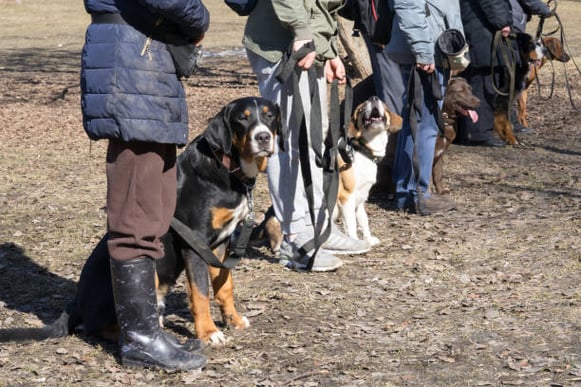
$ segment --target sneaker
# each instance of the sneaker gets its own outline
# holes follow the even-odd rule
[[[331,229],[331,232],[327,240],[323,243],[322,248],[334,254],[361,254],[367,252],[372,248],[368,241],[364,240],[355,239],[341,232],[334,223]]]
[[[300,271],[305,271],[310,259],[310,254],[301,254],[298,249],[303,245],[297,243],[297,240],[289,242],[285,239],[283,239],[280,249],[280,258],[279,263],[284,266],[290,269]],[[316,272],[325,272],[334,271],[343,265],[343,262],[338,258],[323,249],[319,249],[315,258],[311,271]]]

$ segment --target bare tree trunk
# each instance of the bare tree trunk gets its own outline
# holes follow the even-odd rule
[[[348,68],[348,74],[353,78],[365,79],[372,74],[371,65],[366,45],[362,37],[352,37],[353,22],[341,17],[338,17],[339,49],[344,51],[343,57],[346,57],[346,65]]]

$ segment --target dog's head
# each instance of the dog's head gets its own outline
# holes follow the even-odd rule
[[[521,58],[525,64],[527,62],[535,66],[540,66],[546,54],[546,50],[545,47],[540,39],[533,39],[530,34],[524,33],[516,33],[516,40]]]
[[[357,139],[362,138],[369,141],[380,133],[386,131],[390,133],[394,133],[400,130],[402,126],[402,118],[390,110],[385,103],[376,96],[375,95],[358,105],[354,110],[348,129],[348,137]]]
[[[454,119],[459,115],[467,116],[475,123],[478,119],[478,115],[475,110],[480,105],[480,99],[473,94],[471,86],[464,78],[458,77],[452,77],[447,86],[443,104],[442,113],[446,115],[444,118]]]
[[[212,148],[223,156],[229,158],[240,163],[240,167],[246,176],[251,177],[257,173],[266,169],[266,161],[274,152],[276,135],[279,139],[279,147],[282,147],[284,136],[280,109],[278,105],[267,99],[256,97],[245,97],[233,101],[226,105],[216,116],[211,119],[207,128],[204,132],[204,136]]]
[[[563,47],[561,40],[554,37],[543,37],[541,39],[543,44],[546,49],[546,55],[547,59],[555,60],[563,62],[567,62],[570,60],[570,56],[566,53]]]

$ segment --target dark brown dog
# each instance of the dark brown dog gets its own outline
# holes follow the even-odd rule
[[[517,99],[517,116],[519,121],[523,126],[528,128],[527,100],[528,98],[528,88],[538,76],[538,72],[545,63],[550,60],[556,60],[564,63],[570,60],[570,57],[564,50],[561,40],[554,37],[541,38],[542,43],[546,50],[546,55],[541,60],[539,64],[531,63],[529,65],[529,72],[525,81],[525,87]]]
[[[442,194],[450,191],[443,187],[443,167],[444,155],[456,136],[456,119],[458,115],[466,116],[471,118],[473,122],[477,122],[478,116],[474,110],[479,106],[480,101],[472,92],[472,88],[464,78],[458,77],[454,77],[450,79],[447,87],[442,110],[442,114],[444,121],[444,132],[438,136],[436,142],[432,172],[432,181],[435,189],[438,194]]]
[[[536,66],[541,64],[544,57],[545,50],[540,39],[534,40],[529,34],[523,33],[516,33],[516,41],[520,57],[522,63],[529,63],[529,66],[516,66],[513,82],[514,82],[514,95],[508,95],[511,93],[497,93],[494,100],[494,121],[493,128],[502,140],[511,145],[515,145],[520,143],[514,135],[513,126],[509,115],[511,107],[524,89],[525,83],[529,72],[530,64]]]

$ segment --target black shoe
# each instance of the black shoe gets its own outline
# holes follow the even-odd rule
[[[420,208],[419,203],[415,203],[414,213],[422,215],[428,215],[436,213],[440,213],[450,211],[456,208],[455,202],[443,195],[431,194],[430,196],[422,200],[422,208]]]
[[[207,364],[207,358],[201,354],[185,350],[183,345],[174,338],[165,333],[160,327],[155,288],[155,264],[153,259],[144,257],[128,261],[122,261],[110,260],[115,307],[120,328],[119,343],[121,363],[125,366],[138,367],[160,368],[166,370],[199,370]]]
[[[469,141],[465,144],[471,146],[492,147],[496,148],[500,148],[506,146],[506,143],[500,139],[496,138],[497,137],[493,137],[491,138],[486,140],[478,141]]]

